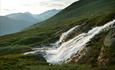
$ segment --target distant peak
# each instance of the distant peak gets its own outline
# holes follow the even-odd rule
[[[24,12],[24,14],[32,14],[29,12]]]

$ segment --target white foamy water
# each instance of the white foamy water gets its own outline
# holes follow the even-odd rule
[[[39,49],[41,48],[34,50],[36,51],[24,53],[27,54],[31,54],[29,53],[33,54],[39,52],[44,52],[45,53],[44,57],[47,61],[48,62],[54,64],[58,64],[62,63],[66,61],[78,52],[84,48],[89,41],[93,38],[94,38],[94,36],[105,30],[110,28],[115,22],[115,20],[114,20],[110,22],[109,22],[106,24],[102,26],[95,27],[87,32],[88,33],[84,33],[80,34],[72,39],[69,40],[63,43],[59,46],[57,47],[59,48],[43,48]],[[79,26],[76,26],[74,27],[68,31],[62,34],[62,35],[59,40],[59,42],[62,42],[64,38],[65,39],[71,32],[72,34],[72,30],[73,31]]]
[[[66,32],[62,33],[62,35],[61,35],[59,40],[58,43],[62,43],[65,42],[66,38],[72,34],[79,26],[78,24],[77,26],[76,26],[72,28]]]

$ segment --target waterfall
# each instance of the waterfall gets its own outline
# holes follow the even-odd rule
[[[59,41],[56,42],[56,46],[58,46],[58,47],[64,42],[65,42],[66,39],[79,28],[79,25],[76,26],[70,29],[66,32],[62,33],[62,35],[60,37]]]
[[[56,48],[49,48],[45,49],[47,48],[37,49],[35,51],[27,53],[24,54],[27,54],[41,52],[45,53],[44,57],[47,61],[48,62],[54,64],[60,64],[66,61],[78,52],[84,48],[89,41],[91,41],[92,38],[94,38],[94,36],[105,30],[109,29],[115,22],[115,20],[114,20],[110,22],[109,22],[106,24],[102,26],[95,27],[90,30],[86,33],[82,33],[75,37],[67,41],[62,43],[61,45]],[[78,26],[76,26],[72,28],[68,31],[62,34],[58,42],[62,42],[66,37],[67,39],[67,36],[71,34],[77,27],[78,29]]]

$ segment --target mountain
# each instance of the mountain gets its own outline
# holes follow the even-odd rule
[[[36,19],[35,19],[31,13],[27,12],[23,13],[17,13],[6,15],[8,17],[12,19],[19,20],[27,21],[30,22],[34,23],[38,20]]]
[[[53,9],[51,10],[49,10],[40,14],[35,14],[34,17],[40,21],[40,22],[48,19],[49,18],[50,18],[55,15],[62,10],[60,9],[61,10]]]
[[[0,35],[10,34],[13,33],[18,32],[22,30],[27,27],[33,25],[28,21],[20,20],[16,20],[9,18],[5,16],[0,16]]]
[[[34,23],[37,22],[41,22],[55,15],[60,11],[62,10],[53,9],[51,10],[49,10],[44,12],[40,14],[32,14],[28,12],[22,13],[15,13],[7,15],[6,16],[13,19],[18,20],[28,21],[33,23],[34,21]]]
[[[30,29],[25,30],[21,32],[0,37],[1,55],[0,59],[1,65],[0,63],[2,69],[4,69],[5,65],[7,65],[6,68],[9,68],[13,70],[12,66],[13,67],[15,67],[14,70],[17,69],[21,69],[40,70],[68,70],[114,70],[115,66],[115,49],[114,45],[115,41],[115,33],[114,35],[115,27],[115,1],[113,0],[80,0],[72,4],[54,16],[49,19],[38,24],[33,25]],[[53,63],[58,65],[53,65],[48,63]],[[12,64],[10,66],[9,62],[10,63]],[[24,55],[21,54],[23,53]],[[60,65],[57,64],[59,63]]]
[[[53,16],[61,10],[56,10],[52,9],[54,10],[50,10],[43,13],[42,14],[38,14],[34,15],[28,12],[22,13],[15,13],[4,16],[0,16],[0,35],[4,35],[13,33],[18,32],[25,29],[26,28],[27,28],[32,25],[38,22],[41,22]]]

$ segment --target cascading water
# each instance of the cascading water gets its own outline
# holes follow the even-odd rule
[[[58,47],[63,43],[64,43],[67,38],[74,32],[79,28],[79,25],[76,26],[70,29],[66,32],[62,33],[62,35],[61,35],[59,40],[55,43],[55,46]]]
[[[64,33],[63,33],[58,42],[64,42],[59,46],[57,47],[59,48],[40,48],[42,49],[38,48],[40,49],[35,49],[35,51],[31,52],[24,53],[27,54],[33,53],[33,54],[38,52],[42,52],[46,54],[44,56],[47,61],[48,62],[54,64],[58,64],[62,63],[66,61],[78,52],[84,48],[89,41],[93,38],[95,38],[93,37],[106,29],[109,29],[115,22],[115,20],[114,20],[110,22],[109,22],[106,24],[102,26],[95,27],[87,32],[88,33],[84,33],[80,34],[72,39],[69,40],[65,42],[62,41],[66,38],[67,38],[67,36],[71,34],[75,29],[79,27],[80,26],[76,26],[71,29],[68,31]]]

